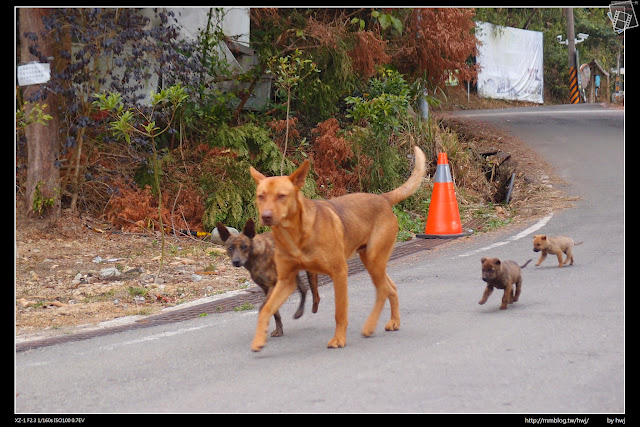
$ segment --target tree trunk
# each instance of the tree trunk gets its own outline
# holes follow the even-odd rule
[[[44,217],[57,218],[60,214],[60,172],[55,163],[58,157],[59,149],[59,122],[57,108],[58,104],[56,94],[48,93],[39,103],[48,105],[46,112],[53,117],[46,124],[32,123],[25,128],[28,154],[27,161],[27,174],[25,186],[26,200],[26,215],[38,215],[34,210],[34,201],[43,200],[52,200],[54,204],[41,213]],[[47,57],[53,57],[53,47],[50,39],[43,40],[44,28],[42,17],[49,13],[49,9],[35,8],[19,8],[20,62],[25,63],[39,60],[29,52],[29,46],[37,44],[37,48]],[[30,102],[34,95],[41,89],[41,85],[31,85],[23,88],[23,99]],[[23,35],[27,32],[31,32],[39,36],[36,41],[30,40]],[[31,104],[26,104],[25,113],[29,115]],[[35,187],[40,183],[39,190]]]

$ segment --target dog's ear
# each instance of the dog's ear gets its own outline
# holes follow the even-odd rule
[[[500,260],[496,258],[495,260],[495,264],[496,266],[500,266],[501,262]]]
[[[225,241],[230,237],[230,233],[226,227],[220,222],[218,222],[216,226],[220,237],[223,242],[227,242]]]
[[[482,257],[481,259],[481,263],[484,263],[487,258],[486,257]]]
[[[546,235],[542,235],[539,237],[543,240],[546,240],[547,238],[547,236]]]
[[[250,167],[250,173],[256,183],[257,184],[258,184],[267,177],[261,173],[251,166]]]
[[[300,189],[304,186],[305,180],[307,175],[309,171],[309,161],[307,158],[299,167],[299,168],[290,175],[289,174],[289,178],[294,185]]]
[[[255,224],[251,217],[249,218],[245,224],[244,228],[243,229],[243,234],[250,238],[252,240],[255,235]]]

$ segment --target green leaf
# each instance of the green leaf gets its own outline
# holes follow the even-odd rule
[[[111,92],[108,94],[94,94],[94,97],[98,99],[92,102],[92,104],[101,110],[108,110],[110,111],[116,109],[120,110],[123,108],[121,102],[121,94],[116,92]]]
[[[391,16],[390,18],[393,26],[397,33],[402,33],[403,26],[401,21],[400,20],[396,18]]]
[[[160,129],[160,128],[155,126],[155,121],[151,122],[146,125],[143,125],[143,127],[149,136],[152,136],[156,133],[154,132]]]
[[[383,30],[386,30],[389,26],[391,24],[390,19],[390,15],[386,14],[382,14],[378,19]]]

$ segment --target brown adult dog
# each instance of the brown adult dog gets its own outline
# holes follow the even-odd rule
[[[495,288],[504,289],[504,292],[500,309],[502,310],[507,309],[507,304],[518,301],[521,292],[522,282],[521,268],[525,268],[532,259],[528,260],[524,265],[520,266],[514,261],[509,260],[501,261],[497,258],[490,258],[484,257],[481,259],[482,265],[482,280],[488,283],[479,304],[484,304]],[[515,291],[512,287],[515,286]]]
[[[396,286],[386,273],[386,265],[395,243],[398,230],[398,223],[391,206],[409,197],[418,189],[426,170],[426,159],[424,153],[416,146],[414,170],[408,180],[395,190],[382,194],[355,193],[328,200],[312,200],[305,198],[300,190],[304,184],[309,168],[308,159],[289,176],[266,177],[251,166],[250,172],[257,184],[256,201],[262,223],[271,227],[276,245],[275,258],[278,280],[274,290],[259,314],[256,331],[251,347],[253,351],[260,351],[266,343],[269,318],[294,290],[297,271],[302,269],[331,276],[334,283],[336,334],[328,343],[329,348],[345,347],[346,343],[347,313],[348,302],[347,289],[347,259],[357,251],[376,288],[376,302],[361,332],[365,336],[372,336],[385,301],[389,298],[391,310],[391,318],[385,326],[385,330],[398,330],[400,323],[398,296]]]
[[[254,282],[261,287],[266,296],[261,307],[262,308],[276,285],[277,277],[274,259],[274,240],[271,232],[256,234],[254,221],[250,217],[245,224],[242,233],[232,235],[224,225],[218,222],[217,227],[221,239],[225,244],[227,254],[235,267],[243,267],[248,270]],[[317,274],[306,273],[313,296],[313,302],[312,313],[317,312],[320,297],[317,288]],[[303,315],[306,295],[308,289],[296,274],[296,282],[301,294],[301,299],[298,309],[294,315],[296,319]],[[278,337],[283,335],[283,328],[279,311],[275,311],[274,316],[277,327],[270,336]]]
[[[573,253],[573,247],[582,243],[582,242],[575,243],[570,237],[562,236],[558,236],[552,237],[544,235],[534,235],[533,246],[534,253],[535,252],[543,251],[538,261],[535,265],[538,266],[543,262],[549,253],[556,255],[559,263],[558,267],[561,267],[569,261],[572,266],[574,262]],[[563,253],[566,253],[566,258],[563,264]]]

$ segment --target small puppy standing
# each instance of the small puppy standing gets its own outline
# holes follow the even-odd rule
[[[488,282],[482,298],[479,302],[481,305],[485,303],[492,292],[494,288],[504,289],[504,292],[500,309],[502,310],[507,309],[507,304],[518,301],[521,291],[522,283],[521,268],[525,268],[532,259],[528,260],[524,265],[520,266],[514,261],[509,260],[501,261],[497,258],[490,258],[484,257],[481,259],[482,265],[482,281]],[[515,285],[515,294],[514,292],[513,285]]]
[[[533,246],[534,252],[542,251],[541,257],[535,265],[538,266],[543,262],[549,253],[556,255],[559,263],[558,267],[561,267],[569,261],[572,266],[574,261],[572,251],[574,246],[581,244],[582,242],[575,243],[570,237],[560,236],[551,237],[544,235],[534,235]],[[563,253],[566,253],[566,258],[563,264]]]
[[[241,234],[231,235],[225,226],[218,222],[217,227],[221,239],[225,244],[227,254],[235,267],[245,267],[249,272],[253,281],[262,288],[266,296],[260,308],[262,308],[275,287],[277,276],[274,260],[274,240],[271,232],[256,234],[254,221],[250,218],[246,222]],[[313,295],[313,305],[312,312],[316,314],[320,298],[317,289],[317,275],[307,272],[307,276]],[[302,282],[300,278],[296,277],[297,286],[301,294],[300,306],[294,315],[296,319],[303,315],[305,299],[308,288]],[[277,310],[274,314],[276,328],[270,336],[278,337],[283,335],[283,328],[280,314]]]

